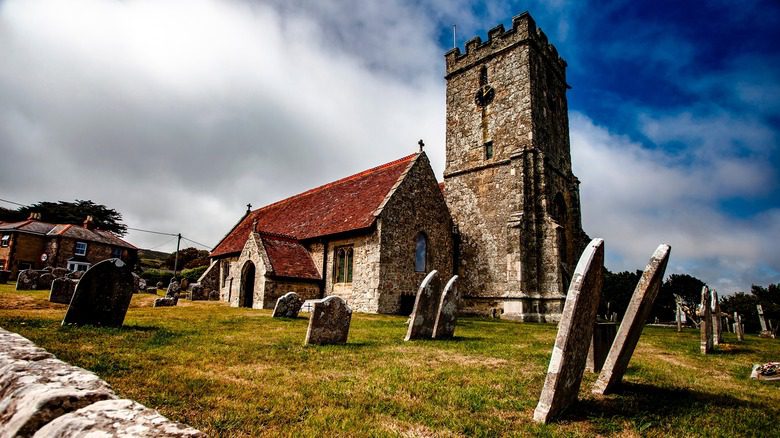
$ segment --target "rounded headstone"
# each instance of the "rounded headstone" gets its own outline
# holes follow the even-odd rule
[[[82,325],[83,324],[113,327],[121,327],[128,309],[133,293],[133,279],[129,267],[120,259],[107,259],[94,265],[84,273],[77,286],[67,312],[63,321],[63,325],[68,324]]]

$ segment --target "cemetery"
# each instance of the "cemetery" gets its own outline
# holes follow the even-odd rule
[[[777,364],[753,367],[780,358],[780,342],[747,332],[739,342],[736,333],[724,330],[717,346],[709,346],[709,354],[701,354],[702,332],[712,332],[712,324],[678,332],[674,327],[646,327],[631,314],[641,318],[658,287],[669,253],[663,244],[652,257],[623,321],[617,321],[616,343],[600,359],[600,374],[585,370],[585,359],[592,335],[581,330],[583,321],[594,321],[593,293],[598,294],[599,278],[593,276],[603,257],[603,242],[596,238],[585,252],[590,257],[576,275],[567,301],[562,324],[540,324],[454,315],[444,310],[457,300],[457,278],[440,280],[434,273],[421,284],[412,318],[354,312],[338,296],[315,301],[310,309],[301,308],[302,299],[287,293],[274,310],[235,308],[221,301],[194,301],[162,289],[151,295],[144,288],[133,295],[123,320],[106,316],[106,300],[94,299],[94,314],[105,316],[103,320],[69,320],[85,310],[77,285],[73,302],[79,306],[69,312],[68,305],[49,300],[49,290],[16,290],[13,283],[0,284],[0,327],[29,339],[23,355],[37,355],[102,380],[94,384],[100,395],[78,411],[49,422],[42,431],[73,431],[81,417],[103,424],[115,424],[119,417],[138,425],[163,424],[170,435],[157,430],[157,436],[199,436],[357,435],[404,436],[542,435],[748,435],[773,430],[780,415],[780,395],[772,378]],[[114,296],[124,298],[133,281],[109,260],[95,271],[117,286]],[[179,303],[170,307],[154,307],[167,294]],[[95,281],[88,273],[83,295],[90,298]],[[437,322],[448,329],[434,337]],[[122,313],[124,301],[115,305]]]

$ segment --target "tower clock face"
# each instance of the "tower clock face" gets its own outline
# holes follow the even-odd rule
[[[476,93],[475,98],[475,102],[478,106],[483,107],[491,103],[494,97],[494,90],[491,86],[486,84],[480,87]]]

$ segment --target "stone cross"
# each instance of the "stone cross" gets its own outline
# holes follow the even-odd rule
[[[711,310],[710,304],[711,302],[711,296],[709,288],[705,285],[702,289],[701,296],[701,307],[700,342],[700,350],[702,354],[708,354],[712,352],[713,348],[713,332]]]
[[[757,304],[757,309],[759,320],[761,326],[761,330],[764,331],[768,331],[768,327],[765,319],[763,309],[761,304]]]
[[[408,341],[414,339],[429,339],[432,337],[441,295],[441,286],[437,271],[433,270],[423,280],[417,294],[404,341]]]
[[[277,301],[272,314],[273,319],[282,317],[287,318],[297,318],[299,312],[303,304],[303,300],[294,292],[288,292],[279,298]]]
[[[713,345],[717,346],[721,343],[722,339],[722,326],[720,312],[720,308],[718,294],[716,290],[711,290],[711,306],[712,316],[713,338]]]
[[[62,324],[90,325],[110,327],[122,327],[133,293],[133,279],[129,267],[120,259],[107,259],[91,266],[83,275],[76,286],[73,297]]]
[[[352,311],[343,299],[337,296],[331,296],[315,302],[311,312],[305,340],[305,344],[313,344],[317,345],[332,344],[345,344],[347,340],[351,321]]]
[[[661,285],[670,254],[671,248],[668,244],[662,244],[657,247],[645,269],[636,287],[626,311],[619,329],[605,362],[598,379],[594,385],[593,392],[599,394],[606,394],[612,392],[621,382],[640,337],[646,320],[650,312]]]
[[[454,275],[446,284],[442,293],[433,329],[432,339],[445,339],[453,337],[455,329],[459,296],[457,285],[458,276]]]
[[[591,339],[603,281],[604,240],[597,238],[591,241],[581,255],[573,275],[566,298],[544,385],[533,418],[535,422],[548,423],[570,406],[576,401],[585,367],[586,358]]]

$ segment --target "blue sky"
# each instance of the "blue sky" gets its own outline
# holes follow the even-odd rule
[[[240,217],[248,201],[257,207],[415,151],[420,137],[440,178],[444,162],[444,53],[452,47],[452,24],[456,24],[458,46],[500,23],[510,27],[512,16],[528,10],[568,64],[571,145],[574,171],[581,181],[583,225],[590,236],[606,239],[607,265],[611,270],[641,269],[659,242],[673,245],[668,272],[689,272],[725,293],[780,281],[780,200],[778,134],[780,123],[780,2],[544,1],[472,2],[464,0],[394,1],[210,0],[73,0],[68,2],[0,0],[0,188],[1,198],[26,203],[48,200],[91,199],[120,210],[131,227],[181,233],[208,246],[217,242]],[[142,247],[172,250],[172,242],[158,236],[132,232],[127,238]]]

